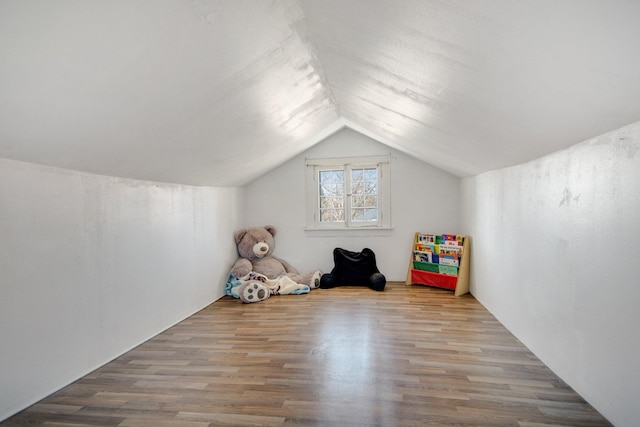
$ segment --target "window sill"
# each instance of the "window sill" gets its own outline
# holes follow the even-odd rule
[[[384,237],[391,236],[393,228],[391,227],[370,227],[348,228],[341,227],[331,228],[321,228],[305,227],[305,231],[308,237],[323,237],[346,236],[360,236],[364,235],[378,237]]]

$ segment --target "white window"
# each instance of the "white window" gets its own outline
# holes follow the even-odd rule
[[[322,159],[307,159],[306,163],[307,169],[307,229],[316,229],[390,228],[389,167],[389,156],[376,156],[374,157]]]

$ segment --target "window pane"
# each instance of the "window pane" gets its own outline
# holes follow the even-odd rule
[[[351,203],[352,208],[357,208],[364,207],[364,196],[358,195],[353,195],[351,199]]]
[[[320,182],[329,183],[329,182],[338,183],[344,183],[344,170],[321,170],[319,172]]]
[[[344,209],[320,209],[320,222],[344,222]]]
[[[344,200],[344,198],[340,197],[321,197],[320,200],[320,209],[339,208],[339,209],[343,208]]]
[[[344,197],[345,191],[344,174],[344,170],[320,170],[318,173],[319,192],[318,190],[320,213],[320,222],[344,222]]]
[[[364,209],[364,220],[367,221],[377,221],[378,219],[378,210],[377,208],[371,209],[366,208],[368,209]]]
[[[355,208],[353,209],[352,210],[352,220],[355,221],[364,221],[364,209],[360,208]]]
[[[377,168],[354,168],[351,172],[351,220],[355,222],[374,221],[378,221],[378,175]]]
[[[344,171],[340,170],[323,170],[319,172],[319,187],[320,195],[333,195],[335,194],[340,195],[344,195]]]
[[[368,169],[364,169],[364,179],[370,181],[377,181],[377,170],[374,168],[366,168]]]
[[[377,194],[377,170],[374,168],[364,169],[363,180],[364,193],[369,194]]]

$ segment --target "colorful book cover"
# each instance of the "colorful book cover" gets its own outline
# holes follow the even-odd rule
[[[439,264],[450,265],[455,266],[459,266],[459,260],[462,254],[462,247],[454,245],[444,245],[439,245]]]
[[[435,246],[431,244],[423,244],[417,243],[419,244],[416,244],[415,250],[423,252],[435,252]]]
[[[436,240],[436,236],[432,234],[424,234],[420,233],[417,237],[417,243],[426,244],[431,244],[431,245],[435,244]]]
[[[432,263],[433,261],[433,253],[431,252],[426,252],[414,251],[414,261],[425,262]]]
[[[458,274],[458,268],[455,266],[444,265],[440,264],[439,267],[439,273],[441,274],[453,276],[457,276]]]
[[[458,258],[462,256],[462,253],[463,247],[461,246],[445,244],[440,244],[442,245],[438,245],[438,253],[441,255],[449,255],[458,257]]]
[[[441,265],[445,265],[458,267],[459,265],[459,260],[457,257],[451,256],[444,256],[440,255],[439,258],[439,264]]]
[[[443,244],[459,246],[463,246],[463,236],[459,235],[451,234],[443,234],[441,237]]]

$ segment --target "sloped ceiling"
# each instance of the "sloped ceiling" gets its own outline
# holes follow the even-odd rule
[[[246,184],[346,126],[461,177],[527,161],[640,119],[640,1],[527,0],[385,0],[100,0],[0,0],[0,157],[116,176],[197,185],[230,186]]]

